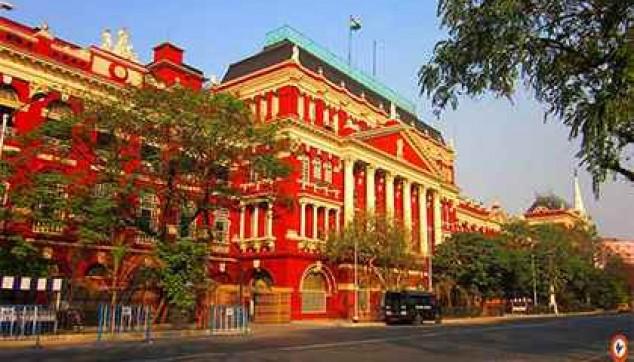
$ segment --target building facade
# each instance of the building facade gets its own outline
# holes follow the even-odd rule
[[[204,88],[204,74],[183,62],[183,50],[168,42],[154,48],[153,60],[148,64],[141,64],[134,53],[126,31],[119,31],[115,42],[109,32],[103,32],[101,46],[81,47],[56,37],[48,26],[32,27],[0,17],[0,111],[7,119],[3,152],[24,152],[11,139],[12,135],[28,132],[43,122],[51,121],[62,111],[76,109],[84,94],[106,96],[114,90],[128,87],[181,85],[202,91],[231,92],[250,104],[256,122],[277,122],[293,141],[293,150],[281,156],[293,167],[290,176],[278,182],[288,202],[269,200],[267,184],[256,179],[239,179],[243,195],[239,207],[218,212],[215,217],[223,242],[210,245],[209,274],[218,284],[207,303],[235,303],[240,297],[253,303],[256,314],[263,321],[316,318],[347,318],[351,316],[355,290],[351,264],[332,264],[322,254],[329,232],[343,228],[359,214],[380,213],[400,221],[411,233],[411,251],[419,261],[419,268],[405,271],[404,286],[412,288],[430,288],[430,259],[436,246],[452,233],[460,231],[497,232],[506,218],[498,205],[488,209],[462,196],[455,179],[455,152],[438,131],[418,119],[411,103],[375,79],[354,68],[292,28],[284,27],[268,33],[265,47],[255,55],[231,64],[221,81]],[[39,225],[36,220],[21,230],[25,237],[56,263],[60,274],[82,277],[96,288],[107,288],[102,276],[95,272],[107,259],[108,246],[95,246],[91,254],[70,270],[70,250],[76,246],[77,237],[64,230]],[[382,289],[379,279],[369,271],[361,270],[358,299],[361,318],[373,318],[377,312]],[[152,241],[138,237],[123,265],[125,279],[132,279],[137,269],[150,261]],[[54,164],[71,169],[91,166],[69,158],[61,159],[53,153],[33,155],[32,169],[44,168]],[[135,206],[152,216],[159,211],[160,199],[147,199]],[[3,186],[3,203],[10,201],[11,184]]]

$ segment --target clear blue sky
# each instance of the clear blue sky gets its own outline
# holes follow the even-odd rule
[[[552,191],[570,200],[572,196],[572,173],[577,161],[574,157],[577,143],[568,141],[567,130],[556,121],[543,124],[541,108],[522,92],[511,105],[508,101],[488,98],[462,101],[459,110],[446,112],[439,120],[430,115],[428,99],[418,97],[416,73],[419,66],[428,59],[435,43],[444,36],[436,16],[436,2],[431,0],[415,1],[347,1],[341,0],[301,1],[252,0],[232,1],[174,0],[170,1],[144,0],[116,0],[104,1],[70,0],[61,1],[11,0],[16,7],[8,16],[34,26],[46,21],[55,35],[81,45],[99,44],[102,29],[128,27],[135,48],[143,61],[150,61],[151,47],[167,39],[186,49],[186,61],[209,74],[222,75],[229,64],[255,52],[262,46],[265,32],[284,24],[289,24],[345,58],[347,49],[347,17],[352,14],[362,17],[363,29],[355,35],[354,64],[370,72],[373,39],[378,41],[378,78],[402,94],[415,100],[420,114],[425,120],[443,131],[446,137],[455,139],[458,157],[457,164],[458,183],[467,195],[488,203],[498,199],[509,212],[517,213],[529,206],[536,192]],[[582,171],[580,177],[586,205],[603,235],[634,238],[634,187],[622,181],[606,184],[598,202],[592,195],[589,175]]]

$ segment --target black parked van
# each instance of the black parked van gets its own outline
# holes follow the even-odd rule
[[[387,292],[384,297],[384,312],[385,322],[388,324],[400,322],[404,322],[420,324],[427,320],[440,324],[442,319],[441,309],[434,294],[426,292],[410,291],[405,291],[401,292]]]

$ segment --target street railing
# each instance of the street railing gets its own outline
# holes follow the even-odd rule
[[[249,320],[249,312],[248,308],[242,305],[211,305],[210,309],[208,325],[211,335],[244,335],[250,333]]]
[[[0,336],[4,338],[13,338],[36,337],[42,334],[55,334],[57,331],[57,320],[56,311],[52,308],[46,306],[36,305],[0,305]]]

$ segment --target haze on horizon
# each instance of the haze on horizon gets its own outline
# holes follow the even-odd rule
[[[247,0],[239,2],[192,0],[165,2],[138,0],[98,2],[75,0],[59,2],[45,2],[33,0],[13,0],[16,9],[2,15],[33,26],[46,22],[56,36],[83,46],[100,43],[100,33],[105,29],[129,28],[135,49],[143,62],[150,62],[152,47],[164,41],[170,41],[185,49],[185,62],[204,71],[207,76],[222,76],[229,64],[254,53],[262,46],[266,32],[285,24],[289,24],[345,59],[348,39],[347,19],[351,14],[362,18],[363,28],[353,36],[353,64],[370,74],[372,65],[372,42],[377,41],[377,78],[390,87],[416,102],[419,115],[426,122],[441,130],[446,139],[454,139],[457,155],[457,181],[466,196],[482,201],[487,205],[498,200],[506,210],[514,214],[522,213],[532,202],[536,193],[553,192],[572,202],[572,176],[578,161],[574,156],[578,149],[577,141],[568,141],[568,130],[557,119],[544,123],[542,109],[524,90],[520,90],[513,102],[485,97],[476,100],[462,99],[458,110],[445,112],[438,120],[430,113],[430,102],[419,94],[416,75],[419,67],[429,58],[436,42],[445,36],[436,17],[436,1],[379,1],[373,2],[324,0],[320,2]],[[622,179],[602,185],[600,200],[592,194],[590,176],[581,168],[580,180],[586,208],[597,224],[601,235],[634,239],[634,186]]]

